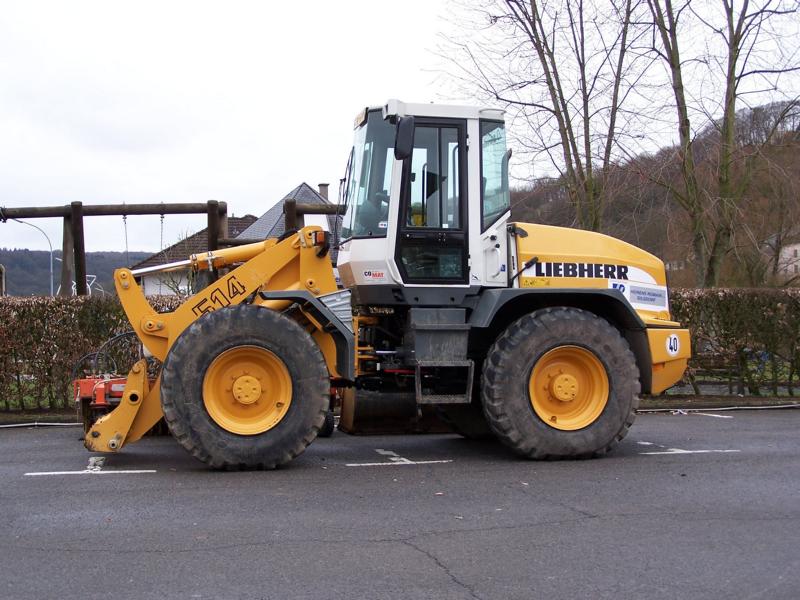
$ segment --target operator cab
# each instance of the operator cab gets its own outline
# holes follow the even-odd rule
[[[427,104],[407,104],[391,99],[384,107],[364,109],[356,118],[354,143],[340,196],[347,207],[341,226],[338,268],[343,284],[354,291],[357,304],[457,305],[483,287],[506,287],[508,283],[508,249],[505,228],[510,215],[510,197],[508,185],[508,156],[502,110]]]

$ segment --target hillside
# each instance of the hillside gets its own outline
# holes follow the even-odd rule
[[[50,253],[46,251],[34,251],[22,249],[12,249],[0,248],[0,263],[6,267],[6,290],[8,295],[18,296],[35,295],[49,295],[50,288],[49,279],[49,265]],[[126,254],[122,252],[88,252],[86,256],[87,274],[96,275],[97,280],[92,289],[96,291],[101,289],[114,294],[113,275],[114,269],[126,266]],[[128,252],[128,264],[134,264],[150,256],[150,252]],[[58,289],[60,281],[61,261],[54,260],[53,268],[54,290]],[[55,251],[53,256],[61,259],[61,251]]]
[[[720,196],[720,139],[718,127],[708,126],[692,141],[696,171],[696,180],[704,212],[692,214],[677,201],[686,185],[680,170],[681,149],[676,146],[665,146],[653,153],[643,153],[609,165],[608,171],[592,182],[596,189],[602,188],[605,194],[598,206],[602,219],[597,230],[651,252],[666,262],[670,283],[673,287],[693,287],[697,282],[695,238],[702,236],[707,254],[718,239],[722,249],[717,286],[749,287],[799,285],[800,279],[788,276],[788,247],[800,241],[800,103],[776,103],[737,111],[736,145],[734,159],[730,166],[730,179],[735,183],[733,196]],[[571,196],[565,178],[538,178],[512,191],[512,220],[570,227],[578,227],[577,196]],[[708,256],[703,259],[703,272],[708,270]]]

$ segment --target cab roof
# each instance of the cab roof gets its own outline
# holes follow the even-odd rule
[[[382,110],[383,118],[395,116],[400,117],[410,115],[422,117],[431,117],[450,118],[504,120],[504,110],[490,107],[483,107],[437,104],[430,103],[422,104],[406,103],[396,99],[390,99],[383,107],[370,107],[370,110]]]

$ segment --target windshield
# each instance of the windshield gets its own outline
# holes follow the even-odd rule
[[[342,221],[341,238],[345,240],[352,237],[386,237],[388,226],[389,195],[391,187],[391,174],[393,163],[394,138],[395,130],[390,124],[382,119],[380,109],[368,113],[367,122],[356,131],[352,157],[346,177],[345,192],[346,212]]]

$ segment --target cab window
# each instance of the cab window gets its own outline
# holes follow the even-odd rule
[[[481,188],[482,210],[482,230],[484,231],[501,217],[510,207],[510,195],[508,181],[508,158],[504,125],[502,122],[481,121],[480,127],[481,135]]]
[[[417,126],[415,133],[415,141],[411,161],[410,201],[406,215],[406,226],[411,227],[446,229],[460,229],[459,151],[458,128]]]

